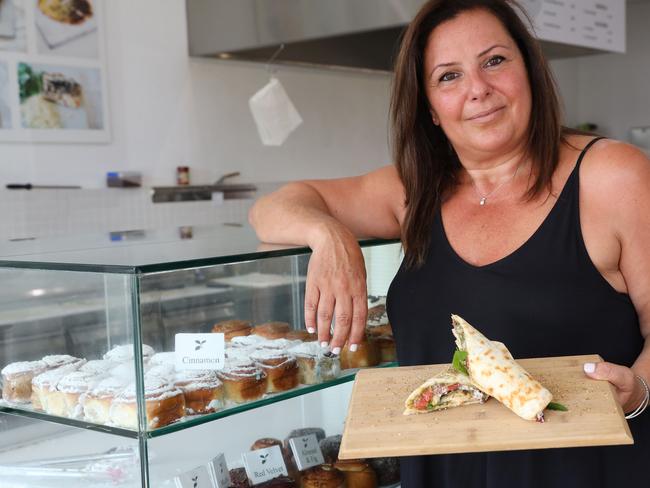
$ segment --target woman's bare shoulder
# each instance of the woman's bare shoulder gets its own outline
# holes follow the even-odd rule
[[[585,156],[581,166],[580,175],[581,192],[584,191],[585,197],[597,199],[608,202],[606,206],[612,212],[618,213],[637,210],[642,206],[650,210],[650,160],[646,154],[635,146],[621,141],[610,139],[605,139],[597,142],[589,150]]]

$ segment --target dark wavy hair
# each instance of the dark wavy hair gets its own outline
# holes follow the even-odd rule
[[[424,262],[430,241],[431,224],[443,197],[457,184],[461,163],[441,128],[432,122],[425,86],[424,54],[431,32],[439,25],[469,10],[484,9],[499,19],[517,45],[524,58],[532,95],[531,116],[527,133],[526,156],[532,160],[534,179],[526,198],[531,199],[550,186],[552,176],[558,163],[561,142],[565,139],[565,130],[561,124],[561,110],[554,79],[538,42],[531,34],[517,12],[531,23],[523,8],[513,0],[430,0],[424,5],[404,32],[396,60],[390,110],[392,152],[399,176],[404,186],[406,211],[402,229],[402,241],[404,248],[406,265],[418,267]]]

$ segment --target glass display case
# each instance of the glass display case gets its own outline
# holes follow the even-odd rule
[[[354,487],[345,467],[337,466],[337,435],[341,434],[354,373],[361,367],[385,367],[394,364],[394,346],[382,299],[402,259],[398,241],[361,240],[367,270],[370,311],[366,339],[355,353],[345,348],[337,357],[304,330],[303,296],[310,249],[260,244],[250,227],[226,224],[221,226],[123,232],[0,243],[0,365],[3,385],[0,406],[0,487],[87,487],[104,486],[181,487],[248,486],[251,481],[250,451],[263,448],[280,454],[279,478],[258,486],[302,486],[310,486],[308,477],[328,477]],[[394,486],[398,481],[395,460],[381,459],[352,468],[353,473],[372,472],[375,482],[365,486]],[[309,469],[296,456],[289,439],[314,434],[323,457]]]

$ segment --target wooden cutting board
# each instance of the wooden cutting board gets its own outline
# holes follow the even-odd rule
[[[583,374],[583,363],[603,361],[598,355],[587,355],[517,360],[519,364],[552,392],[555,401],[567,406],[568,412],[545,410],[546,423],[523,420],[493,398],[482,404],[469,405],[442,411],[408,416],[403,415],[404,401],[412,391],[427,379],[446,368],[448,364],[359,370],[353,388],[339,454],[340,459],[529,449],[625,444],[633,444],[633,439],[621,408],[615,400],[613,387],[608,382],[589,379]]]

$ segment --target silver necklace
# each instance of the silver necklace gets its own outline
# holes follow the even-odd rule
[[[503,186],[508,183],[514,180],[521,164],[521,161],[517,166],[512,176],[508,179],[504,181],[488,193],[484,195],[480,193],[474,179],[470,176],[474,189],[476,193],[479,198],[479,205],[483,206],[487,203],[487,199],[499,190]]]

